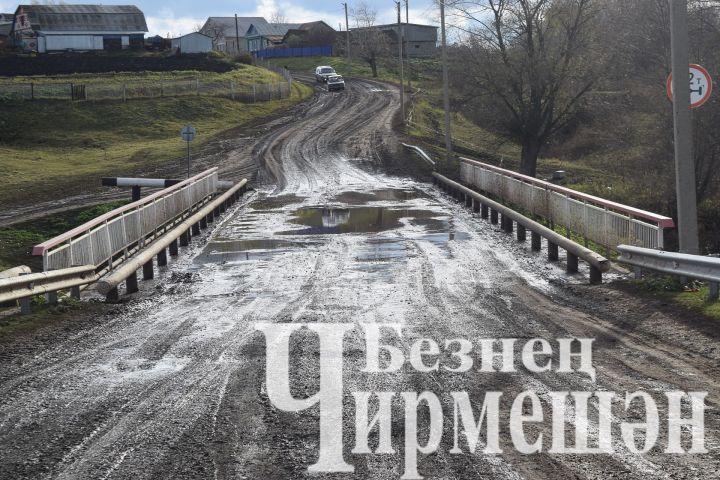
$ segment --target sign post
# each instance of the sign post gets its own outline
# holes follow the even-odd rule
[[[675,160],[676,170],[676,189],[678,217],[679,248],[681,253],[699,254],[699,244],[697,210],[697,201],[695,167],[692,149],[692,127],[690,107],[690,89],[685,76],[689,62],[689,37],[687,19],[687,0],[669,0],[670,14],[672,71],[676,73],[671,82],[674,99],[673,104]]]
[[[190,144],[196,137],[197,133],[195,128],[187,124],[181,131],[181,138],[187,142],[187,177],[190,178],[191,174],[191,151]]]

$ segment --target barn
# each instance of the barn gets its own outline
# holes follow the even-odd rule
[[[44,52],[74,50],[117,50],[129,48],[143,48],[145,34],[148,30],[144,14],[137,7],[129,5],[20,5],[14,15],[11,35],[15,46],[27,51]]]
[[[180,53],[186,54],[211,52],[213,48],[212,39],[210,36],[197,32],[193,32],[171,40],[173,49],[178,49]]]

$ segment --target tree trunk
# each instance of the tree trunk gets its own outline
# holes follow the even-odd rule
[[[377,68],[377,62],[374,58],[370,63],[373,78],[377,78],[378,77]]]
[[[542,143],[535,138],[527,138],[523,140],[522,147],[520,169],[520,173],[533,177],[536,176],[537,161]]]

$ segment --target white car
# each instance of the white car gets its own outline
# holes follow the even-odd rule
[[[336,75],[336,72],[333,67],[327,66],[318,66],[315,71],[316,81],[319,82],[326,82],[328,77],[331,76]]]
[[[339,75],[332,75],[327,78],[327,91],[340,90],[345,90],[345,83],[343,77]]]

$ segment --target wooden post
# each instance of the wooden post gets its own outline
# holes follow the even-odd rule
[[[526,240],[526,227],[518,222],[517,227],[517,240],[523,242],[527,241]]]
[[[167,253],[166,249],[163,248],[157,255],[157,259],[158,267],[165,266],[167,265]]]
[[[135,293],[139,291],[138,284],[137,272],[133,272],[126,280],[126,293],[130,294]]]
[[[578,271],[578,257],[570,252],[567,252],[567,272],[570,273],[577,273]]]
[[[490,220],[492,224],[497,224],[498,222],[498,211],[493,209],[490,209]]]

